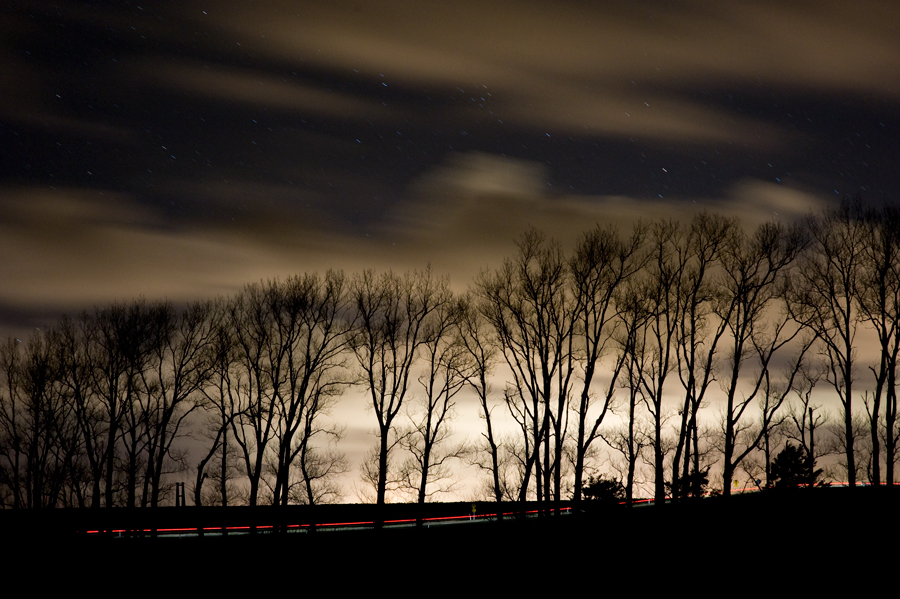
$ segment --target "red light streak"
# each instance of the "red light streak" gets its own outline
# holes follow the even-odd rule
[[[353,521],[351,522],[337,522],[314,524],[290,524],[279,526],[275,525],[207,527],[199,528],[186,527],[125,529],[121,528],[106,530],[93,529],[83,531],[84,534],[93,535],[106,533],[119,534],[156,534],[160,535],[184,533],[191,534],[196,534],[202,531],[212,533],[226,531],[239,531],[289,529],[299,530],[313,528],[368,527],[374,527],[375,521]],[[423,518],[422,523],[434,523],[452,521],[479,520],[487,520],[496,518],[499,513],[477,513],[473,515],[447,516]],[[416,518],[385,520],[384,525],[399,525],[416,523]],[[515,511],[502,512],[504,518],[510,517],[522,513]],[[525,510],[525,515],[534,516],[539,510]],[[566,507],[559,510],[561,512],[569,513],[572,508]]]

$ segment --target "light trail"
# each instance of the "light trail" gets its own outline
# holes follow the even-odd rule
[[[376,528],[376,521],[363,521],[274,525],[201,527],[114,528],[108,530],[94,529],[79,531],[87,535],[113,534],[119,537],[149,535],[166,537],[201,536],[223,536],[227,534],[243,534],[281,532],[306,534],[312,529],[324,531],[369,530]],[[498,513],[485,512],[465,515],[422,518],[423,526],[485,522],[497,519]],[[417,523],[417,518],[403,518],[383,521],[384,528],[395,528],[414,527]],[[524,511],[507,511],[500,514],[505,519],[511,519],[523,514],[527,518],[537,517],[539,510],[533,509]],[[569,515],[572,507],[562,507],[555,511],[562,515]]]

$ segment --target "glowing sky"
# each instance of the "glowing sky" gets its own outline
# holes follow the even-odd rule
[[[0,328],[6,336],[53,323],[60,313],[141,295],[181,300],[227,293],[260,278],[328,268],[422,268],[429,262],[463,289],[477,271],[511,252],[514,240],[531,222],[568,241],[596,222],[690,213],[703,206],[751,220],[797,216],[859,191],[872,203],[896,200],[899,188],[900,4],[891,1],[725,2],[718,0],[625,2],[423,1],[237,1],[59,2],[11,0],[0,11]]]

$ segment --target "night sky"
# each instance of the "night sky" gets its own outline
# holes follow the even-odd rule
[[[184,301],[234,292],[246,283],[305,271],[422,268],[430,263],[463,290],[481,268],[497,265],[529,223],[538,225],[567,244],[596,222],[629,223],[637,217],[688,216],[705,207],[754,223],[766,218],[793,219],[858,193],[870,204],[898,201],[900,186],[900,3],[892,1],[724,2],[720,0],[615,2],[427,1],[229,1],[64,2],[7,0],[0,12],[0,334],[19,334],[54,323],[60,314],[140,296]]]

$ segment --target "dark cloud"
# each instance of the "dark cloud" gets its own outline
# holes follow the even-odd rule
[[[792,218],[859,190],[876,203],[896,198],[900,87],[899,8],[890,2],[671,3],[667,2],[457,2],[441,5],[406,2],[144,2],[18,2],[6,3],[0,27],[0,76],[6,84],[0,98],[0,256],[0,318],[9,331],[32,325],[47,315],[140,294],[186,299],[228,292],[248,281],[305,270],[372,267],[421,268],[427,262],[454,275],[457,287],[511,250],[514,237],[531,224],[569,241],[597,220],[627,223],[639,216],[685,216],[705,207],[755,222],[764,217]]]

